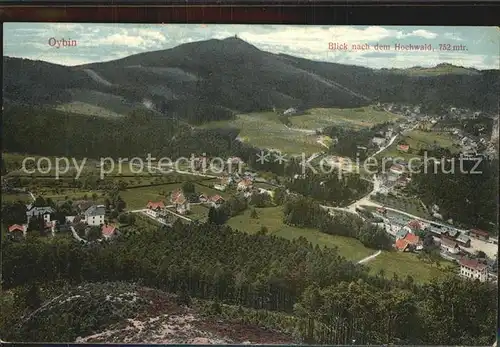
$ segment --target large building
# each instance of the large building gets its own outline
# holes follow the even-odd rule
[[[94,205],[90,207],[84,212],[84,216],[83,221],[84,222],[91,226],[99,226],[104,224],[105,212],[105,206],[103,205]]]
[[[473,280],[479,280],[480,282],[484,282],[488,280],[487,265],[481,263],[477,260],[473,259],[463,258],[460,261],[460,275],[466,278]]]
[[[30,219],[38,217],[43,216],[43,218],[46,223],[50,222],[51,218],[51,214],[55,212],[53,208],[51,207],[35,207],[31,205],[28,205],[26,214],[28,222],[29,224]]]

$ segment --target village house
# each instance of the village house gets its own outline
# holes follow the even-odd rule
[[[419,251],[423,249],[423,245],[421,241],[419,236],[414,234],[415,233],[409,233],[405,236],[404,240],[408,243],[410,250],[414,250]]]
[[[43,216],[43,219],[46,223],[51,221],[51,214],[55,212],[53,208],[51,207],[36,207],[29,205],[28,204],[26,213],[28,224],[30,220],[30,219],[38,217]]]
[[[199,195],[198,200],[202,203],[206,202],[208,201],[208,197],[204,194],[200,194],[200,197]]]
[[[73,223],[76,217],[77,216],[65,216],[65,222],[70,224]]]
[[[395,243],[394,246],[397,250],[402,252],[409,251],[410,249],[409,244],[405,239],[401,238],[402,239],[398,239]]]
[[[447,231],[447,230],[442,228],[431,226],[430,229],[431,233],[435,236],[437,237],[448,236]]]
[[[11,239],[18,240],[22,239],[25,235],[27,230],[27,225],[23,225],[15,224],[8,227],[9,234],[8,234]]]
[[[473,280],[478,280],[481,282],[485,282],[488,280],[488,276],[487,265],[482,263],[475,259],[471,259],[464,257],[459,261],[460,267],[460,276]]]
[[[189,203],[180,189],[179,190],[172,192],[171,199],[171,201],[174,206],[174,207],[179,214],[185,214],[190,211],[190,205]]]
[[[470,237],[469,237],[463,233],[459,233],[459,234],[456,239],[460,246],[466,248],[470,248],[471,244],[471,240]]]
[[[156,218],[159,216],[160,212],[164,210],[165,208],[165,206],[163,202],[162,201],[156,202],[149,201],[146,207],[146,214],[147,214],[155,218]]]
[[[253,183],[251,179],[247,178],[245,178],[238,183],[237,188],[238,191],[249,191],[252,187]]]
[[[218,207],[222,205],[222,202],[223,204],[225,200],[219,195],[214,195],[209,198],[209,201],[213,207]]]
[[[199,199],[200,202],[203,203],[207,202],[208,201],[208,197],[204,194],[200,194]]]
[[[454,240],[450,239],[446,237],[443,237],[441,240],[441,250],[447,253],[453,254],[457,254],[461,251],[460,250],[458,243]]]
[[[407,186],[409,182],[409,179],[406,177],[400,177],[398,178],[397,178],[395,183],[396,187],[403,188]]]
[[[105,212],[105,206],[103,205],[94,205],[92,206],[91,206],[85,211],[83,215],[82,222],[83,222],[91,226],[99,226],[103,224],[104,224]]]
[[[446,228],[446,230],[447,234],[450,238],[455,239],[459,234],[458,230],[454,229]]]
[[[402,152],[406,153],[409,152],[410,146],[406,144],[401,144],[397,146],[397,149]]]
[[[116,226],[112,225],[103,225],[101,229],[102,234],[103,238],[108,240],[117,237],[119,234],[119,230]]]
[[[489,239],[489,235],[488,232],[478,229],[471,229],[469,233],[470,236],[477,238],[481,240],[487,241]]]
[[[402,175],[405,171],[405,167],[403,165],[399,164],[393,164],[390,168],[389,172],[399,176],[400,175]]]

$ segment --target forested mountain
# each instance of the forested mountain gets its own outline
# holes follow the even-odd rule
[[[421,75],[399,70],[375,70],[363,67],[313,61],[286,55],[264,52],[238,38],[229,38],[222,40],[212,40],[183,44],[171,49],[138,54],[114,61],[74,67],[69,67],[24,59],[4,57],[4,96],[8,102],[59,105],[73,102],[115,110],[149,101],[148,105],[165,114],[195,123],[231,118],[234,113],[293,107],[357,107],[376,101],[414,103],[439,106],[443,104],[487,110],[496,110],[499,90],[499,70],[482,71],[463,69],[446,69],[439,73]],[[78,109],[71,109],[72,113],[78,113]]]
[[[6,107],[3,119],[3,147],[6,151],[24,153],[31,153],[45,155],[67,155],[77,157],[99,158],[105,156],[117,157],[136,156],[143,156],[150,152],[153,156],[159,155],[176,157],[181,156],[190,157],[191,154],[200,154],[228,156],[231,143],[238,145],[234,140],[237,135],[237,130],[233,133],[228,130],[193,130],[188,126],[171,119],[159,118],[149,111],[137,110],[122,118],[108,118],[73,115],[43,107],[37,108],[22,106]]]

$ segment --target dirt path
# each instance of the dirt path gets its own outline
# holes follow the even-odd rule
[[[375,253],[367,257],[366,257],[359,261],[358,262],[357,264],[362,264],[367,262],[375,258],[379,255],[380,255],[382,251],[380,250]]]

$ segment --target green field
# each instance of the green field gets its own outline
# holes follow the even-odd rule
[[[67,189],[58,194],[53,193],[52,191],[48,190],[41,189],[40,191],[34,192],[35,196],[41,196],[45,199],[49,198],[55,201],[62,201],[67,199],[75,201],[76,200],[88,200],[92,199],[93,194],[97,194],[96,202],[103,202],[105,197],[104,196],[104,192],[100,191],[86,191],[74,189]]]
[[[376,157],[399,157],[408,160],[419,156],[418,153],[420,148],[428,149],[435,145],[440,147],[449,149],[453,153],[458,150],[453,146],[455,141],[452,135],[447,133],[429,132],[418,130],[412,130],[399,139],[410,145],[410,151],[407,153],[402,152],[397,149],[397,141],[396,141],[384,151]]]
[[[343,127],[356,128],[371,127],[377,124],[397,121],[403,117],[384,111],[376,110],[371,106],[355,109],[325,108],[316,108],[308,110],[305,115],[294,116],[290,117],[293,126],[306,129],[316,129],[334,125]]]
[[[244,142],[248,142],[256,147],[268,149],[275,149],[285,153],[297,154],[302,152],[307,153],[315,153],[323,150],[321,145],[317,144],[317,135],[313,132],[304,132],[288,128],[278,119],[278,115],[273,112],[264,112],[260,113],[256,113],[237,115],[237,119],[230,121],[222,121],[212,122],[204,127],[218,128],[231,127],[241,129],[240,136]]]
[[[13,202],[21,201],[25,203],[30,203],[32,200],[30,195],[29,194],[19,193],[2,193],[1,198],[2,203],[6,203]]]
[[[168,184],[156,186],[145,187],[128,189],[124,191],[120,192],[120,195],[126,203],[127,210],[133,210],[142,209],[146,207],[148,201],[164,201],[166,198],[166,196],[161,194],[162,192],[167,194],[173,191],[182,187],[182,184],[178,183],[173,184]]]
[[[269,208],[256,208],[259,219],[254,219],[250,218],[251,209],[246,210],[243,214],[233,217],[226,223],[235,229],[252,234],[258,232],[262,226],[267,227],[269,234],[292,240],[296,238],[303,237],[314,245],[330,247],[338,247],[339,254],[352,261],[358,261],[376,252],[375,250],[367,248],[355,239],[341,236],[329,235],[312,228],[303,228],[293,227],[283,224],[281,207],[273,207]],[[369,268],[371,273],[376,274],[379,270],[383,269],[387,278],[391,278],[395,272],[400,278],[404,278],[408,275],[412,276],[417,282],[426,282],[433,278],[444,274],[444,268],[452,264],[443,260],[440,268],[433,264],[427,263],[417,258],[415,254],[392,252],[383,252],[378,257],[363,264],[363,265]]]
[[[191,209],[190,213],[187,217],[193,220],[197,220],[201,222],[205,221],[208,216],[208,214],[209,208],[203,205],[191,205]]]
[[[370,269],[370,273],[375,274],[382,270],[383,270],[386,277],[391,278],[395,272],[399,278],[403,278],[408,275],[414,278],[415,282],[426,282],[445,274],[445,268],[453,266],[453,264],[443,260],[440,264],[440,269],[434,264],[427,263],[417,258],[416,254],[396,252],[383,252],[379,256],[365,264]]]
[[[396,121],[402,117],[383,111],[377,111],[372,106],[355,109],[323,108],[310,109],[302,115],[288,117],[291,123],[290,127],[285,126],[279,119],[279,115],[274,112],[263,112],[237,115],[236,120],[212,122],[202,127],[218,128],[231,127],[241,129],[240,136],[242,140],[260,148],[275,149],[285,153],[293,154],[302,153],[311,154],[323,151],[324,147],[317,142],[318,138],[314,130],[333,125],[344,126],[354,128],[370,127],[376,124]]]
[[[410,147],[416,148],[420,145],[426,147],[432,146],[434,144],[444,148],[448,148],[452,147],[455,141],[451,135],[447,133],[433,132],[429,132],[418,130],[414,130],[405,135],[407,143],[410,144]]]
[[[267,208],[256,208],[259,219],[254,219],[250,218],[251,209],[247,209],[243,214],[233,217],[226,223],[235,229],[252,234],[258,232],[262,226],[267,227],[269,234],[279,236],[291,240],[302,236],[314,245],[333,247],[338,247],[340,254],[350,260],[357,261],[362,259],[376,252],[365,247],[358,241],[352,238],[330,235],[322,233],[315,229],[294,227],[283,224],[281,207],[271,207]]]
[[[207,218],[208,217],[209,207],[200,204],[196,204],[196,205],[191,204],[190,207],[190,212],[185,215],[185,217],[190,219],[194,221],[204,222]],[[176,213],[178,212],[173,208],[169,208],[167,209],[173,212]]]

